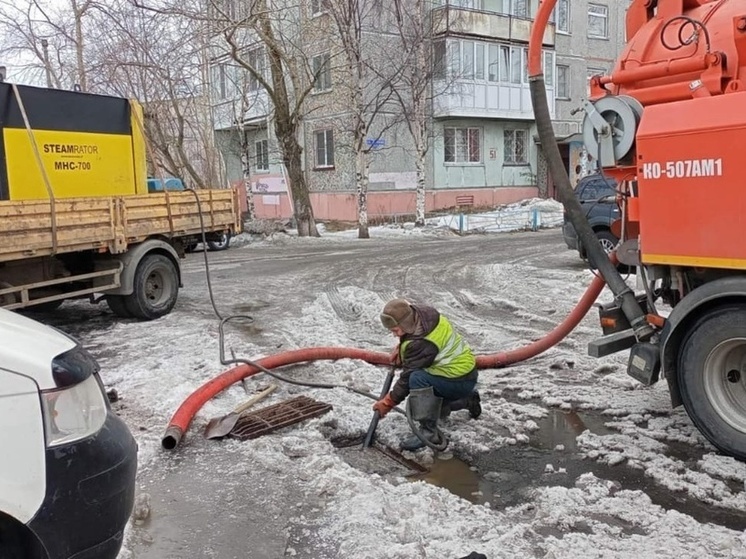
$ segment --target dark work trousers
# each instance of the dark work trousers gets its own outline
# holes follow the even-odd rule
[[[464,398],[473,392],[476,385],[477,379],[473,378],[468,380],[453,379],[429,374],[428,372],[422,369],[416,369],[411,372],[409,379],[409,390],[426,388],[432,386],[434,391],[435,396],[443,398],[444,402],[450,402]]]

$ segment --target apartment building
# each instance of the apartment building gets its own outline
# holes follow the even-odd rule
[[[536,196],[554,196],[554,190],[544,162],[533,119],[527,73],[527,49],[532,16],[538,8],[539,0],[444,0],[431,5],[433,59],[439,70],[433,74],[430,119],[430,143],[426,163],[426,207],[429,211],[461,205],[494,206]],[[317,219],[355,220],[356,216],[355,154],[350,148],[350,116],[346,103],[347,96],[345,67],[334,63],[335,42],[324,0],[306,0],[293,8],[292,24],[297,26],[301,51],[306,55],[309,70],[316,78],[307,97],[300,135],[304,149],[304,171]],[[624,19],[629,0],[558,0],[554,15],[545,33],[543,58],[546,86],[556,133],[572,182],[593,169],[594,157],[583,148],[581,129],[583,114],[576,112],[588,92],[588,76],[609,71],[623,44]],[[291,209],[286,177],[273,133],[271,103],[255,78],[248,76],[223,55],[211,60],[216,137],[223,154],[229,178],[236,183],[247,175],[252,188],[258,217],[289,217]],[[402,123],[379,130],[368,139],[371,153],[368,211],[371,218],[414,214],[416,176],[413,143]],[[386,17],[376,17],[376,24],[365,29],[375,39],[365,43],[386,52]],[[247,52],[256,67],[265,68],[263,44],[249,41]]]

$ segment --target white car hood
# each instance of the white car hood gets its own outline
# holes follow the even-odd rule
[[[51,363],[55,357],[75,347],[76,343],[70,338],[59,332],[41,323],[4,309],[0,309],[0,369],[6,369],[29,377],[35,380],[42,390],[56,387],[52,376]]]

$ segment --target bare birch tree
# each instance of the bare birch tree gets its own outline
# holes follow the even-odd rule
[[[351,140],[355,161],[355,179],[357,196],[358,238],[369,238],[368,206],[367,201],[372,149],[376,148],[384,132],[394,124],[396,119],[385,113],[394,94],[392,86],[391,64],[386,54],[387,48],[379,43],[387,39],[377,31],[375,18],[381,18],[381,4],[363,0],[338,0],[327,3],[326,8],[332,18],[346,68],[346,78],[340,84],[347,97],[346,108],[351,119]],[[372,37],[376,37],[379,44],[374,46]],[[371,137],[373,129],[376,133]]]
[[[438,88],[445,91],[445,84],[438,84],[436,79],[442,72],[445,79],[444,59],[435,56],[435,50],[432,38],[432,31],[435,25],[431,0],[391,0],[391,8],[394,14],[395,26],[399,41],[397,65],[399,66],[399,78],[393,87],[394,94],[401,108],[404,121],[411,135],[414,144],[416,173],[416,205],[415,226],[425,226],[425,217],[426,159],[431,140],[432,107]]]

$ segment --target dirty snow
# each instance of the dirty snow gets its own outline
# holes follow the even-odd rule
[[[431,484],[365,474],[346,463],[334,450],[328,436],[360,435],[369,427],[371,401],[342,389],[308,389],[281,384],[267,405],[301,393],[334,405],[333,412],[295,428],[247,442],[225,442],[257,467],[265,467],[302,488],[300,499],[320,503],[315,518],[304,518],[319,549],[329,546],[329,557],[371,559],[460,558],[475,550],[491,559],[521,557],[584,559],[605,557],[724,558],[746,557],[746,533],[699,522],[684,514],[656,506],[643,491],[622,490],[616,483],[583,473],[572,487],[537,487],[525,504],[500,510],[499,504],[475,505]],[[484,401],[483,418],[473,423],[455,413],[446,423],[453,451],[467,458],[497,447],[525,445],[549,407],[603,412],[612,434],[581,433],[578,437],[580,452],[589,460],[632,465],[666,488],[733,511],[745,511],[746,465],[716,454],[680,409],[672,410],[664,382],[646,389],[625,375],[625,353],[599,361],[586,356],[585,345],[597,332],[593,317],[587,317],[570,337],[542,356],[507,369],[482,373],[479,381]],[[141,472],[158,472],[166,458],[159,437],[173,412],[193,390],[226,368],[218,360],[217,321],[206,302],[201,258],[190,258],[183,268],[192,283],[181,295],[177,312],[151,323],[102,321],[102,330],[91,329],[83,340],[103,364],[105,382],[124,396],[120,410],[138,440]],[[450,285],[468,276],[470,288],[439,291],[430,285],[435,277],[411,272],[410,286],[422,286],[423,298],[450,315],[479,354],[517,348],[545,334],[568,313],[593,276],[585,269],[553,270],[536,268],[525,258],[507,262],[474,262],[466,269],[449,267]],[[381,330],[378,315],[385,293],[352,283],[305,295],[302,303],[275,312],[272,331],[230,329],[226,345],[251,360],[292,348],[335,345],[389,351],[395,340]],[[427,221],[427,227],[399,226],[371,227],[371,237],[400,240],[405,236],[447,238],[459,230],[485,233],[542,227],[561,223],[561,206],[552,201],[532,200],[477,217],[448,216]],[[323,243],[338,243],[340,253],[362,245],[354,230],[323,234],[321,239],[302,239],[282,232],[258,241],[242,235],[211,269],[220,307],[255,312],[258,306],[244,301],[244,286],[229,287],[225,279],[255,247],[309,247]],[[365,363],[346,360],[297,366],[284,373],[298,380],[338,383],[377,393],[383,378],[381,370]],[[239,384],[203,406],[184,441],[211,454],[222,450],[198,435],[210,417],[221,415],[247,398]],[[393,413],[379,424],[378,438],[394,446],[408,431],[405,418]],[[662,453],[666,443],[687,444],[700,455],[692,461]],[[309,279],[299,272],[275,296],[292,298],[293,287],[306,291]],[[119,559],[136,559],[131,528]],[[248,384],[253,392],[272,379],[253,377]],[[417,458],[432,461],[431,451],[422,451]],[[288,547],[285,557],[301,552]]]

